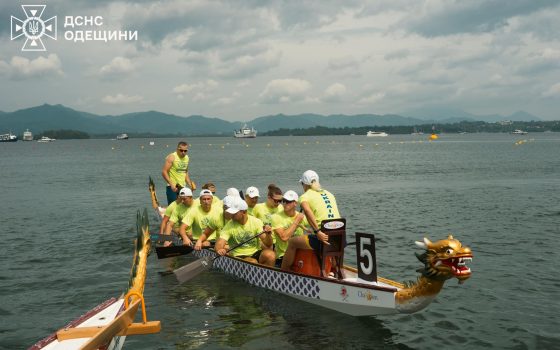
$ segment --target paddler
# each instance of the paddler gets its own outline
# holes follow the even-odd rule
[[[254,208],[257,204],[260,196],[258,188],[251,186],[246,189],[245,196],[245,200],[248,206],[248,214],[254,216],[253,211]]]
[[[270,184],[268,187],[268,194],[266,202],[257,204],[254,207],[252,211],[252,215],[262,220],[265,225],[271,225],[271,221],[272,215],[283,212],[283,208],[281,204],[283,196],[282,190],[274,184]]]
[[[283,193],[283,212],[272,215],[272,227],[274,235],[274,239],[275,243],[274,248],[276,256],[276,266],[280,268],[290,238],[295,237],[303,236],[305,231],[305,226],[309,226],[304,214],[296,212],[296,208],[298,204],[298,194],[294,191],[290,190]]]
[[[222,201],[216,195],[216,186],[211,182],[207,182],[209,183],[205,183],[201,188],[202,189],[207,189],[212,192],[213,196],[213,205],[216,206],[222,206]],[[200,198],[196,198],[194,202],[194,205],[200,205]]]
[[[303,174],[300,180],[303,188],[304,194],[300,196],[299,203],[314,234],[291,238],[288,243],[288,247],[284,255],[282,266],[282,270],[289,270],[293,263],[297,249],[311,249],[318,251],[321,244],[328,244],[328,236],[320,230],[322,220],[340,218],[340,216],[334,195],[320,186],[318,174],[312,170],[306,170]]]
[[[242,198],[238,197],[234,201],[232,207],[226,210],[228,213],[233,215],[232,220],[227,223],[221,231],[220,236],[216,242],[215,250],[220,255],[224,255],[227,253],[226,244],[233,247],[253,237],[254,239],[228,253],[229,255],[243,259],[254,263],[258,263],[273,267],[275,260],[275,254],[272,248],[273,244],[271,227],[263,224],[261,220],[253,216],[247,214],[248,205]]]
[[[199,238],[198,238],[194,247],[195,250],[201,250],[204,244],[207,240],[209,236],[210,237],[214,234],[216,239],[220,237],[220,233],[222,228],[231,220],[232,214],[228,213],[227,209],[232,208],[235,197],[227,195],[223,199],[223,215],[220,219],[214,216],[208,221],[208,224]]]
[[[213,205],[213,195],[211,191],[207,189],[200,190],[200,206],[193,206],[192,210],[189,210],[180,227],[179,232],[183,241],[183,245],[192,245],[193,240],[196,241],[207,227],[210,221],[217,221],[222,219],[223,211],[222,207]],[[209,246],[211,240],[215,240],[215,233],[207,238],[209,239],[203,243],[203,246]]]
[[[188,188],[182,188],[179,193],[179,195],[176,200],[171,203],[165,210],[160,227],[160,234],[164,234],[168,223],[171,217],[176,210],[175,217],[175,221],[171,224],[172,228],[172,231],[178,234],[179,230],[180,222],[177,218],[181,218],[185,216],[186,212],[193,204],[192,191]]]
[[[187,154],[188,150],[188,145],[186,142],[182,141],[178,143],[176,151],[168,155],[165,160],[162,170],[162,175],[167,184],[166,191],[167,200],[169,206],[177,197],[177,193],[180,188],[188,186],[191,190],[195,190],[197,185],[190,179],[188,171],[189,159]]]

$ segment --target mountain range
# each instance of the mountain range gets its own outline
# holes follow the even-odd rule
[[[79,111],[60,105],[44,105],[19,110],[12,112],[0,112],[0,133],[11,132],[19,135],[28,128],[35,133],[40,133],[49,130],[66,129],[82,131],[90,134],[147,133],[158,134],[205,135],[231,135],[235,129],[239,129],[244,123],[240,122],[231,122],[217,118],[211,118],[199,115],[193,115],[185,117],[154,111],[131,113],[116,116],[100,115]],[[261,132],[286,128],[290,129],[320,126],[334,128],[349,127],[419,125],[430,123],[453,123],[461,121],[477,121],[495,122],[503,120],[522,121],[540,120],[541,119],[526,112],[520,111],[508,116],[493,115],[479,116],[461,111],[440,111],[440,113],[418,111],[414,116],[362,114],[358,115],[329,115],[309,114],[287,115],[281,114],[258,117],[246,123]]]

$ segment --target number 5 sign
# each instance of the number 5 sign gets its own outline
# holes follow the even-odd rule
[[[377,281],[376,259],[375,250],[375,237],[373,234],[361,233],[356,233],[357,256],[358,278],[366,281],[373,282]]]

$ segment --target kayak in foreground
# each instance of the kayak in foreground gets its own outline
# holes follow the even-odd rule
[[[127,292],[118,298],[112,298],[94,308],[51,335],[47,337],[30,347],[29,350],[37,350],[41,349],[50,350],[99,349],[118,350],[122,348],[127,335],[158,333],[161,328],[160,321],[147,322],[143,294],[146,272],[147,258],[149,254],[151,245],[147,210],[143,215],[137,214],[137,235],[134,255]],[[133,323],[137,311],[140,306],[142,310],[143,322],[139,323]]]

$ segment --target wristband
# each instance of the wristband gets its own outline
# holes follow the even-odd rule
[[[313,230],[314,234],[316,234],[321,230],[319,229],[315,229]]]

